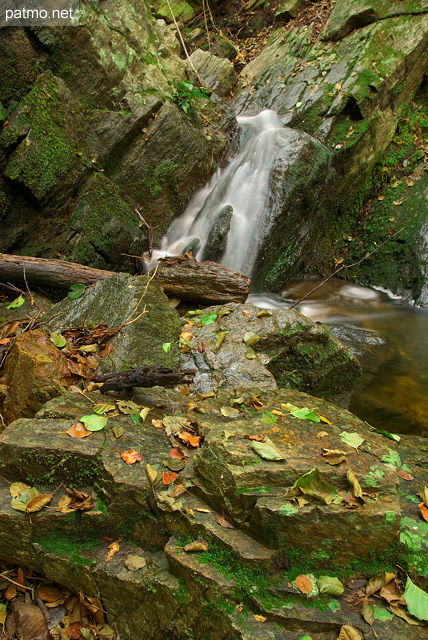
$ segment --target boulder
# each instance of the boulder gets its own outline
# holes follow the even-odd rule
[[[190,350],[182,356],[183,366],[199,369],[194,381],[195,388],[204,393],[221,388],[257,387],[261,389],[273,389],[277,387],[295,388],[326,398],[342,406],[348,404],[353,387],[361,372],[358,362],[344,346],[324,328],[298,313],[284,309],[262,310],[250,304],[227,304],[220,308],[212,307],[205,309],[201,321],[195,316],[195,324],[190,330],[193,336],[190,342]]]
[[[164,366],[176,369],[179,359],[177,342],[180,331],[180,321],[177,312],[168,305],[168,300],[153,280],[143,276],[131,276],[122,272],[88,287],[80,298],[73,300],[66,298],[52,307],[44,319],[51,331],[60,331],[69,327],[95,327],[104,323],[111,329],[117,329],[117,333],[111,339],[112,351],[100,359],[100,373],[111,373],[126,369],[137,368],[144,365]],[[172,348],[168,353],[161,347],[165,343],[172,343]]]
[[[190,61],[206,85],[220,97],[228,97],[238,81],[238,77],[233,65],[227,58],[219,57],[201,49],[197,49],[190,55]]]
[[[36,329],[18,335],[7,358],[2,372],[3,392],[3,403],[2,414],[7,424],[21,417],[32,417],[43,404],[52,398],[64,393],[68,386],[72,384],[73,379],[68,367],[66,357],[51,341],[48,333],[42,329]]]

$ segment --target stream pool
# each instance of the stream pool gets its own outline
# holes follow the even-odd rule
[[[428,436],[428,311],[411,305],[403,299],[393,296],[387,292],[357,285],[337,279],[332,279],[324,284],[307,299],[301,302],[296,309],[308,317],[327,326],[339,324],[378,332],[391,344],[392,357],[382,364],[375,376],[364,376],[352,399],[350,410],[373,426],[390,432]],[[290,282],[278,295],[266,294],[253,294],[249,301],[258,306],[272,308],[289,307],[321,282],[314,280]]]

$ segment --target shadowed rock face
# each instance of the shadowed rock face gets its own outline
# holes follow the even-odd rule
[[[210,231],[203,251],[202,260],[221,261],[221,257],[226,247],[226,238],[230,228],[231,221],[233,214],[233,207],[229,205],[225,205],[219,213]]]

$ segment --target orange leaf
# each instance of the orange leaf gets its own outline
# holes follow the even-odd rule
[[[263,442],[265,442],[265,438],[264,436],[256,435],[244,435],[244,438],[254,441]]]
[[[81,630],[81,629],[84,625],[84,623],[80,621],[75,621],[70,624],[65,631],[66,635],[71,639],[69,640],[78,640],[82,637]]]
[[[182,459],[185,457],[183,452],[182,451],[179,447],[174,447],[170,449],[169,454],[170,458],[175,459]]]
[[[179,476],[179,474],[175,472],[170,472],[164,471],[162,475],[162,480],[165,485],[168,485],[175,481]]]
[[[312,591],[313,587],[313,585],[311,579],[307,576],[303,574],[302,574],[298,576],[297,576],[294,582],[296,586],[299,590],[301,593],[308,594]]]
[[[99,357],[103,357],[107,355],[112,351],[113,347],[114,346],[110,343],[108,343],[98,352]]]
[[[424,520],[428,522],[428,509],[422,501],[418,506],[420,510],[420,512]]]
[[[402,478],[408,481],[410,481],[414,480],[414,477],[408,472],[403,469],[401,469],[398,471],[398,475]]]
[[[24,574],[20,566],[17,570],[16,580],[20,585],[24,585]],[[18,587],[19,590],[24,591],[25,589]]]
[[[181,432],[177,434],[178,438],[187,444],[192,447],[198,447],[200,443],[200,436],[196,436],[191,434],[187,432]]]
[[[0,345],[3,345],[9,343],[11,339],[9,338],[4,338],[0,340]]]
[[[333,425],[332,424],[328,419],[323,416],[319,415],[320,421],[329,425]]]
[[[77,438],[83,438],[89,436],[92,432],[86,429],[83,423],[79,422],[76,422],[68,429],[66,433],[72,437]]]
[[[46,585],[38,588],[38,595],[40,599],[44,602],[50,603],[55,602],[61,598],[62,593],[57,587],[50,585]]]
[[[128,464],[133,464],[137,462],[141,462],[142,461],[142,457],[140,453],[134,450],[127,450],[127,451],[120,453],[122,459]]]
[[[111,549],[110,550],[107,554],[106,558],[106,562],[110,562],[110,561],[114,555],[114,554],[118,552],[120,548],[120,545],[116,539],[115,541],[108,545],[107,549]]]
[[[216,514],[215,517],[216,520],[222,527],[230,529],[235,529],[235,527],[231,521],[223,514],[223,515]]]

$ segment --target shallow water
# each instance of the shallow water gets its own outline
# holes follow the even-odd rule
[[[370,378],[368,385],[354,394],[350,407],[353,412],[373,426],[393,432],[428,436],[428,311],[420,309],[386,292],[356,285],[333,278],[299,304],[297,310],[313,320],[328,325],[340,323],[349,326],[378,332],[391,341],[396,349],[396,355],[381,366],[374,379]],[[277,295],[257,294],[250,296],[250,301],[262,307],[288,307],[317,285],[319,281],[307,280],[291,283]]]

